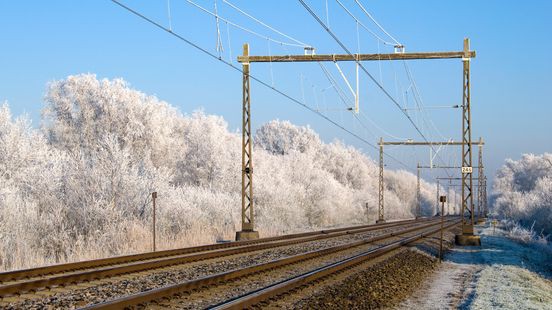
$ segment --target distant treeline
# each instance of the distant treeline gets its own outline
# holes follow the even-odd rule
[[[198,112],[185,116],[169,104],[130,88],[123,80],[101,80],[92,75],[78,75],[50,83],[46,94],[40,129],[34,129],[26,118],[13,119],[6,103],[0,110],[0,270],[151,250],[151,192],[158,191],[158,247],[165,248],[215,242],[216,239],[231,239],[240,226],[241,190],[241,134],[229,131],[223,118]],[[272,121],[258,129],[254,138],[254,202],[256,206],[257,225],[262,235],[280,234],[285,232],[375,221],[377,211],[377,165],[361,152],[340,142],[324,143],[312,129],[293,125],[286,121]],[[412,218],[415,205],[416,176],[404,171],[388,171],[386,175],[386,218]],[[435,186],[422,181],[422,203],[425,214],[431,214],[435,195]]]

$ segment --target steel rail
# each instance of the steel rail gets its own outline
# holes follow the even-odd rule
[[[91,305],[82,309],[120,309],[130,307],[160,299],[170,297],[174,295],[195,290],[200,288],[251,275],[255,273],[261,272],[319,257],[342,251],[363,245],[375,242],[420,230],[436,225],[440,225],[440,221],[435,222],[431,221],[431,223],[419,226],[385,234],[345,244],[291,256],[284,258],[239,269],[229,271],[167,286],[150,290],[97,304]],[[457,219],[450,219],[446,222],[454,221],[459,222]]]
[[[342,260],[310,271],[294,277],[272,284],[268,286],[229,300],[208,308],[214,310],[231,309],[244,309],[255,305],[268,299],[273,298],[290,291],[298,287],[303,286],[330,275],[362,263],[366,261],[383,255],[399,248],[403,246],[439,232],[441,228],[439,227],[428,232],[424,232],[417,235],[402,239],[399,241],[370,250],[364,252]],[[460,223],[462,221],[458,220],[446,226],[443,229],[447,229]]]
[[[106,278],[126,274],[161,268],[209,259],[279,247],[290,245],[354,234],[406,225],[412,223],[408,220],[407,222],[393,223],[386,225],[371,225],[365,228],[347,229],[349,230],[335,229],[334,232],[290,239],[287,239],[235,247],[218,249],[196,253],[191,253],[167,257],[163,257],[150,261],[137,261],[122,265],[103,266],[96,269],[89,269],[82,271],[73,273],[48,275],[44,278],[33,279],[0,286],[0,297],[2,297],[45,288]],[[421,222],[432,221],[432,219],[425,219]],[[419,221],[413,221],[413,223],[419,223]]]
[[[391,227],[406,223],[416,223],[415,219],[405,220],[381,224],[377,224],[363,225],[348,227],[292,234],[281,236],[269,237],[252,240],[227,242],[227,243],[212,244],[192,247],[151,252],[119,256],[76,262],[18,270],[4,272],[0,272],[0,283],[33,277],[65,272],[70,272],[84,269],[88,269],[111,265],[120,264],[172,256],[229,248],[275,241],[299,238],[316,235],[324,235],[344,231],[374,227],[380,228]]]

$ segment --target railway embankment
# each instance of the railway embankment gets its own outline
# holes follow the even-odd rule
[[[465,309],[549,309],[552,304],[552,249],[550,244],[522,241],[514,237],[507,231],[488,223],[478,227],[477,231],[482,237],[482,247],[456,247],[446,255],[443,264],[437,267],[430,277],[405,301],[401,303],[399,309],[450,309],[454,308]]]

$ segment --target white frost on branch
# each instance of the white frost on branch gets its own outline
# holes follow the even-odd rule
[[[84,74],[49,83],[40,130],[33,129],[25,118],[13,119],[6,104],[0,110],[0,269],[7,269],[151,250],[151,192],[158,191],[158,245],[163,248],[211,243],[218,239],[230,239],[240,227],[241,157],[241,134],[229,131],[223,118],[198,111],[186,116],[167,103],[133,89],[123,80],[97,79],[95,75]],[[358,150],[340,142],[324,143],[311,128],[296,126],[286,121],[272,121],[259,128],[254,138],[254,194],[257,225],[263,235],[340,225],[347,225],[373,222],[377,216],[378,165]],[[386,176],[386,218],[393,219],[412,217],[415,209],[415,176],[405,171],[387,171]],[[424,214],[431,215],[435,204],[434,185],[422,181],[422,198]]]
[[[516,161],[510,159],[506,160],[505,164],[498,172],[494,181],[492,201],[493,208],[493,212],[500,217],[513,220],[528,228],[530,227],[540,234],[549,235],[552,233],[552,153],[545,153],[541,155],[524,154],[520,160]]]

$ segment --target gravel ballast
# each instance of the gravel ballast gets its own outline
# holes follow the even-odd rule
[[[155,270],[138,273],[133,276],[116,277],[100,281],[86,288],[75,288],[67,287],[68,292],[59,292],[43,298],[30,299],[10,304],[6,308],[10,309],[29,308],[41,308],[70,309],[81,307],[93,303],[98,303],[121,296],[132,294],[180,282],[187,281],[213,274],[240,268],[306,252],[336,246],[358,240],[412,227],[417,224],[411,224],[400,228],[396,227],[322,240],[258,251],[245,254],[240,254],[198,262],[191,263]]]
[[[352,269],[321,281],[315,286],[309,286],[297,290],[285,298],[262,305],[262,308],[274,309],[278,308],[297,309],[377,309],[394,307],[413,294],[419,286],[431,276],[439,266],[439,259],[434,255],[438,253],[439,243],[435,235],[416,242],[410,247],[394,251],[374,261],[364,263]],[[453,245],[454,234],[458,232],[458,227],[445,232],[443,245],[445,249],[450,249]]]

